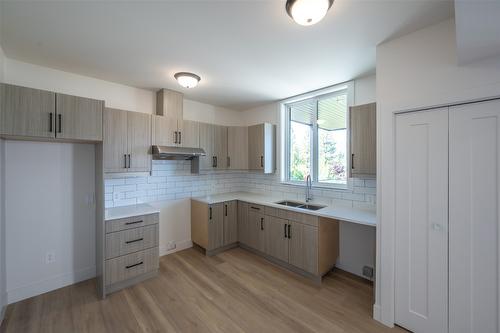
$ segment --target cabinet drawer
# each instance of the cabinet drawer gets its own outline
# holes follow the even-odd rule
[[[158,269],[159,263],[159,251],[157,247],[138,252],[108,260],[105,263],[105,277],[106,285],[110,285],[119,282],[144,274]]]
[[[317,227],[318,225],[318,217],[316,216],[300,213],[291,211],[287,211],[287,215],[286,219],[293,221],[299,222],[304,224],[313,226]]]
[[[113,233],[106,234],[106,259],[109,259],[157,246],[158,246],[158,224],[154,224],[149,226],[131,229]]]
[[[130,217],[121,219],[109,220],[106,221],[106,233],[114,232],[124,230],[135,228],[158,223],[159,221],[159,213],[154,214],[139,216]]]
[[[266,215],[275,217],[283,219],[287,219],[287,212],[288,211],[277,208],[271,207],[266,206],[264,210],[264,214]]]

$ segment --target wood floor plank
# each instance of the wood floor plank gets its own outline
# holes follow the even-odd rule
[[[0,327],[0,333],[21,332],[169,332],[252,333],[281,332],[378,333],[405,332],[399,328],[390,329],[372,320],[373,288],[370,283],[341,271],[334,271],[328,274],[320,285],[271,263],[260,257],[240,248],[236,248],[208,258],[196,249],[185,250],[160,258],[159,276],[108,296],[105,300],[98,299],[95,288],[95,280],[90,280],[16,303],[8,306],[5,320]]]

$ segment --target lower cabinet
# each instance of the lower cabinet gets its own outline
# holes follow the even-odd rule
[[[339,253],[339,224],[337,220],[322,218],[312,215],[239,201],[230,201],[211,205],[195,200],[191,200],[191,219],[192,241],[206,250],[209,255],[214,253],[214,251],[238,243],[248,248],[254,249],[257,253],[265,256],[269,259],[277,259],[277,262],[289,268],[294,267],[307,276],[313,276],[318,279],[333,268]]]
[[[301,223],[290,221],[288,230],[289,248],[289,262],[290,264],[310,273],[314,274],[318,274],[318,228],[313,226],[306,225]]]
[[[288,233],[289,225],[288,220],[270,216],[265,216],[266,221],[265,244],[266,254],[285,262],[289,262],[289,244]]]
[[[103,269],[98,269],[98,284],[102,290],[103,296],[136,283],[153,276],[157,273],[159,266],[159,213],[154,214],[135,216],[105,221],[105,233],[103,248],[99,250],[98,257],[103,258]]]
[[[231,201],[213,204],[209,204],[193,200],[191,202],[191,236],[193,243],[204,249],[210,255],[216,250],[232,244],[236,244],[238,240],[237,205],[237,201]]]

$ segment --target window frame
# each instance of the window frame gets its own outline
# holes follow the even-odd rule
[[[296,103],[311,99],[315,100],[314,107],[314,114],[312,126],[311,141],[311,167],[312,187],[321,188],[348,190],[348,184],[350,165],[350,133],[350,108],[353,104],[354,95],[352,81],[344,84],[335,86],[299,96],[298,97],[286,100],[281,103],[282,117],[282,141],[281,148],[283,152],[281,160],[281,183],[286,184],[300,186],[305,186],[305,181],[295,181],[290,179],[290,163],[291,141],[290,134],[291,130],[290,107]],[[318,102],[323,99],[339,95],[346,94],[346,175],[346,183],[337,183],[319,182],[319,171],[318,160],[319,156],[318,137],[319,128],[317,123],[318,111]]]

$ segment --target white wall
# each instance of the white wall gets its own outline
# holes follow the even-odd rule
[[[95,276],[95,207],[93,202],[94,184],[94,145],[14,141],[5,141],[5,201],[7,266],[7,290],[9,303]],[[55,255],[55,263],[46,264],[46,254],[52,251]]]
[[[378,199],[377,258],[377,268],[376,304],[373,315],[387,325],[392,325],[394,321],[394,174],[394,113],[403,110],[415,109],[500,95],[500,59],[491,59],[462,66],[457,66],[455,27],[452,19],[385,43],[377,47],[377,139]]]
[[[237,126],[244,125],[240,112],[235,111],[219,107],[190,100],[184,99],[183,111],[184,119],[208,123],[210,123],[228,126]]]
[[[5,266],[6,262],[5,247],[5,229],[4,206],[4,141],[0,138],[0,323],[2,322],[4,315],[5,308],[4,308],[7,303],[6,290],[6,273]],[[0,83],[3,82],[4,76],[4,61],[5,57],[0,43]],[[1,40],[2,14],[2,5],[0,2],[0,42]]]

